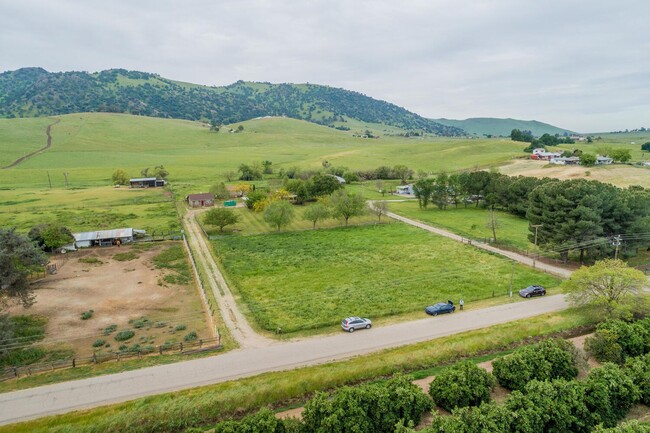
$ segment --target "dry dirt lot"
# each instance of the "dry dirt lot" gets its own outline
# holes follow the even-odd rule
[[[117,351],[120,345],[159,345],[169,341],[180,342],[187,333],[196,331],[199,337],[207,338],[209,334],[201,307],[200,299],[193,282],[186,286],[166,283],[163,279],[169,270],[156,268],[151,259],[174,244],[171,243],[149,244],[143,249],[130,246],[94,248],[81,250],[58,257],[59,267],[57,274],[48,276],[35,285],[36,303],[30,308],[14,307],[10,314],[39,314],[48,318],[44,343],[72,348],[78,356],[90,356],[93,352],[93,342],[101,338],[111,346],[99,348],[104,352]],[[117,332],[127,329],[135,330],[135,336],[128,341],[119,342],[114,339]],[[115,254],[135,252],[133,260],[115,261]],[[81,320],[81,313],[93,310],[92,318]],[[117,329],[108,335],[103,331],[111,325],[117,325]],[[139,324],[133,323],[144,316],[147,320]],[[179,325],[186,325],[185,330],[174,330]]]
[[[543,161],[525,160],[515,160],[509,164],[501,167],[500,166],[499,171],[504,174],[512,176],[522,175],[536,177],[547,177],[561,179],[577,179],[582,178],[604,182],[613,184],[620,187],[626,187],[632,185],[639,185],[650,189],[650,169],[617,164],[606,166],[591,167],[573,166],[551,165]]]

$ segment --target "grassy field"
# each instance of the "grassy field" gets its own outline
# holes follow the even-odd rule
[[[570,310],[558,313],[545,315],[412,345],[384,351],[344,361],[283,372],[276,372],[210,386],[149,397],[115,405],[44,418],[28,422],[0,427],[0,432],[95,432],[99,431],[160,432],[177,432],[193,426],[207,426],[217,421],[255,411],[264,406],[278,406],[293,401],[307,399],[314,391],[333,389],[346,385],[388,376],[400,372],[417,372],[489,352],[497,352],[539,337],[593,325],[594,321],[578,310]]]
[[[47,174],[49,169],[54,186],[61,187],[64,183],[63,172],[69,172],[69,187],[110,185],[110,177],[115,168],[123,168],[133,176],[138,176],[142,168],[163,164],[170,172],[170,179],[179,186],[188,183],[200,188],[210,186],[224,170],[236,170],[239,164],[270,159],[276,169],[297,166],[305,168],[319,168],[323,160],[354,169],[370,169],[383,165],[405,164],[416,169],[439,170],[451,170],[498,164],[521,152],[520,145],[507,140],[471,140],[440,138],[409,139],[400,137],[384,137],[374,140],[353,137],[351,132],[340,131],[302,121],[282,118],[268,118],[242,122],[244,133],[212,132],[203,123],[103,113],[85,113],[57,117],[62,121],[52,128],[53,142],[51,150],[10,170],[0,172],[0,184],[6,187],[44,187],[48,185]],[[2,119],[0,123],[0,137],[12,142],[11,149],[40,148],[45,141],[45,126],[53,121],[46,119]],[[22,153],[15,152],[8,160],[13,160]]]
[[[400,223],[386,224],[251,236],[234,236],[217,239],[213,243],[231,282],[259,326],[268,331],[280,327],[287,333],[316,328],[334,329],[342,317],[356,314],[378,318],[413,312],[415,317],[423,317],[423,308],[431,303],[462,298],[469,303],[495,296],[507,300],[512,265],[507,260]],[[517,289],[532,284],[540,284],[550,287],[558,285],[554,278],[515,264],[513,288]]]
[[[430,206],[426,209],[420,209],[416,200],[406,202],[389,202],[389,208],[392,212],[442,228],[449,230],[464,237],[484,241],[488,238],[492,238],[492,230],[487,225],[489,214],[488,210],[470,205],[466,208],[461,205],[457,208],[450,207],[445,210],[439,210],[434,206]],[[498,244],[514,248],[522,251],[533,250],[533,244],[528,241],[528,221],[505,212],[496,211],[498,225],[497,236]]]
[[[38,224],[56,222],[64,225],[74,232],[129,227],[147,230],[148,234],[154,231],[179,231],[180,225],[172,198],[161,189],[143,189],[115,188],[106,186],[102,187],[71,189],[34,189],[0,190],[0,225],[17,227],[19,231],[26,232],[32,227]]]

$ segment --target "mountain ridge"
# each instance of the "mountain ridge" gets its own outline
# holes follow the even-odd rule
[[[428,119],[394,104],[367,96],[359,92],[322,85],[308,83],[300,84],[238,81],[225,86],[208,86],[171,80],[154,73],[114,69],[91,73],[80,71],[50,72],[40,67],[28,67],[0,73],[0,117],[34,117],[82,112],[114,112],[155,117],[203,121],[218,124],[230,124],[265,116],[286,116],[344,130],[351,129],[346,123],[359,123],[382,124],[400,129],[407,133],[420,132],[443,136],[492,135],[507,135],[513,127],[505,133],[503,124],[499,133],[485,132],[470,122],[445,119]]]

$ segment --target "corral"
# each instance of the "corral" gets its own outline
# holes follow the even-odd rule
[[[36,284],[36,304],[28,309],[12,307],[10,314],[36,314],[48,317],[44,345],[59,347],[63,344],[73,349],[78,356],[92,355],[93,351],[117,351],[120,345],[160,345],[170,341],[179,342],[190,332],[195,331],[199,337],[209,337],[200,301],[192,279],[183,274],[182,268],[188,266],[180,243],[168,242],[139,246],[95,248],[80,250],[65,255],[56,275],[50,275]],[[127,341],[119,342],[114,338],[119,331],[131,329],[136,334]],[[92,344],[99,340],[105,340],[105,344],[94,348]],[[83,321],[81,314],[92,311],[91,317]]]

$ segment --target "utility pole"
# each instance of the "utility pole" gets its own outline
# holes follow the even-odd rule
[[[615,255],[614,259],[617,260],[618,256],[619,248],[621,244],[621,237],[620,235],[616,235],[613,239],[612,241],[612,245],[615,246]]]
[[[49,171],[47,171],[48,182],[49,184],[49,188],[52,189],[51,179],[50,176]]]
[[[68,186],[68,174],[69,174],[68,172],[64,172],[63,174],[65,179],[65,188],[69,187]]]
[[[533,265],[534,270],[536,267],[537,246],[537,242],[538,228],[542,226],[544,224],[536,224],[530,226],[535,228],[534,245]]]
[[[513,286],[514,268],[514,261],[512,261],[511,264],[511,271],[510,286],[509,295],[511,299],[513,295]]]

